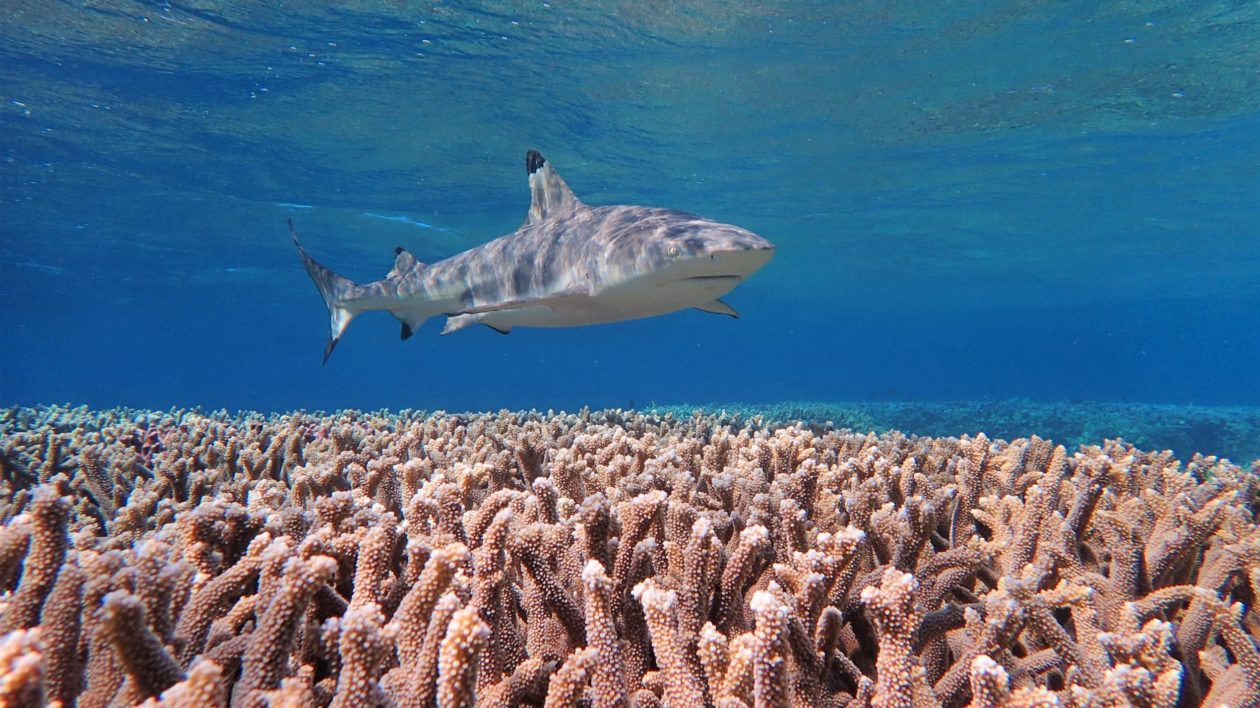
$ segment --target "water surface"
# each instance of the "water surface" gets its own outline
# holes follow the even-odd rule
[[[11,0],[0,9],[0,402],[281,409],[293,407],[545,408],[687,402],[822,400],[1071,400],[1260,405],[1260,7],[1253,3],[773,3],[434,3],[426,5]],[[740,321],[692,312],[641,322],[571,330],[467,331],[439,339],[437,320],[401,344],[394,321],[382,314],[357,319],[326,368],[320,366],[327,316],[288,242],[284,221],[293,218],[315,256],[358,281],[382,277],[398,244],[424,259],[442,258],[515,229],[528,207],[523,152],[541,149],[586,202],[673,206],[756,230],[779,245],[777,260],[730,296]]]

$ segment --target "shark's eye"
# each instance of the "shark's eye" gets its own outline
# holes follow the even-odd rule
[[[667,255],[672,259],[677,259],[681,255],[681,251],[680,247],[676,244],[670,244],[667,249]]]

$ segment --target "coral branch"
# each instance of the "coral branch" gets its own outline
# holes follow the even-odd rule
[[[677,593],[659,588],[654,580],[648,579],[637,585],[633,591],[634,597],[642,604],[651,634],[653,648],[658,661],[664,670],[666,678],[665,688],[666,700],[671,706],[704,706],[706,701],[699,677],[690,665],[689,656],[693,656],[691,648],[680,634],[677,625]]]
[[[621,643],[611,608],[613,585],[598,560],[590,560],[583,571],[582,580],[585,590],[585,609],[586,635],[595,657],[592,681],[593,706],[614,708],[627,705],[625,678],[622,671]]]
[[[336,569],[336,561],[326,556],[316,556],[309,559],[295,557],[286,561],[283,580],[276,596],[269,601],[242,661],[242,675],[235,691],[244,696],[243,703],[248,706],[263,705],[262,692],[279,687],[281,679],[285,677],[289,655],[296,643],[298,628],[308,603],[319,585],[332,577]]]
[[[915,595],[919,585],[912,575],[891,568],[884,572],[880,586],[869,586],[862,590],[861,599],[873,616],[879,632],[880,640],[877,668],[878,678],[872,704],[878,708],[913,708],[935,704],[935,699],[927,683],[925,671],[914,655],[913,648],[914,639],[918,630],[919,616],[915,608]]]
[[[67,526],[70,514],[70,504],[52,485],[44,485],[35,489],[29,511],[32,521],[31,539],[24,563],[22,575],[16,591],[8,601],[0,618],[0,634],[36,626],[46,598],[52,590],[68,547]]]
[[[39,629],[20,629],[8,633],[0,639],[0,705],[20,707],[43,705],[45,700],[44,685],[44,663]]]
[[[479,655],[490,635],[489,628],[478,618],[475,608],[464,608],[453,615],[442,643],[438,662],[437,701],[439,708],[462,708],[474,706],[476,700],[474,694]]]

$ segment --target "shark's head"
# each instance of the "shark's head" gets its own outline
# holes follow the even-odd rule
[[[595,233],[582,238],[596,247],[590,253],[598,263],[603,287],[615,288],[650,284],[660,288],[692,288],[704,285],[704,291],[728,292],[771,260],[775,251],[774,245],[751,231],[676,210],[626,205],[589,208],[576,197],[551,165],[535,150],[525,156],[532,196],[530,211],[524,227],[548,224],[584,230],[596,223]]]
[[[701,306],[725,295],[771,260],[775,251],[774,245],[751,231],[677,211],[636,207],[612,207],[607,214],[604,231],[610,249],[600,257],[604,259],[604,285],[614,291],[631,290],[630,299],[652,301],[651,307],[661,311]]]
[[[742,228],[678,212],[667,212],[663,217],[664,225],[658,223],[651,237],[643,240],[640,262],[653,272],[653,280],[659,285],[704,281],[720,282],[727,281],[733,287],[747,278],[770,261],[776,251],[774,245],[757,234]]]

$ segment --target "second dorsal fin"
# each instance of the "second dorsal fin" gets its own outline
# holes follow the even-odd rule
[[[569,213],[584,206],[554,169],[537,150],[528,150],[526,157],[526,164],[531,194],[531,205],[524,225],[536,224],[548,218]]]
[[[418,265],[425,265],[420,262],[411,254],[402,247],[395,247],[396,258],[394,266],[385,278],[390,278],[402,275]]]

